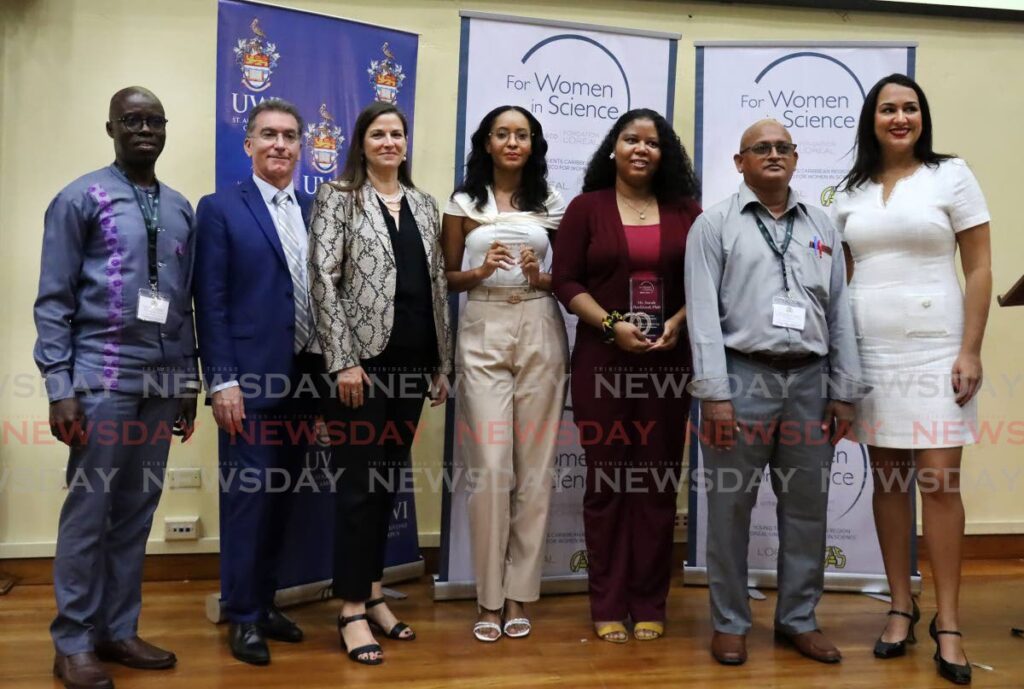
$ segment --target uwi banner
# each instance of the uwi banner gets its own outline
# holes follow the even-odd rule
[[[459,88],[455,160],[455,185],[460,184],[472,134],[485,114],[499,105],[519,105],[529,110],[541,123],[548,143],[549,183],[560,191],[567,203],[580,191],[587,163],[615,121],[630,109],[644,107],[663,113],[671,122],[678,34],[637,31],[462,11]],[[585,483],[586,461],[572,417],[572,401],[568,398],[560,427],[552,477],[553,487],[542,584],[544,593],[585,590],[587,563],[582,517],[582,499]],[[435,599],[475,597],[475,580],[471,559],[464,457],[455,407],[459,402],[456,385],[455,400],[448,405],[445,464],[452,478],[443,497],[441,559],[435,589]],[[576,317],[564,312],[570,345],[574,341]]]
[[[832,203],[836,186],[852,165],[857,124],[866,93],[877,80],[891,73],[914,74],[915,46],[910,43],[707,43],[697,44],[695,164],[702,183],[704,208],[711,206],[735,193],[742,179],[732,162],[744,130],[759,119],[772,118],[786,126],[798,146],[799,160],[792,184],[805,202],[827,208]],[[872,514],[873,485],[866,447],[843,439],[835,449],[831,473],[826,548],[826,587],[833,590],[886,591],[887,586]],[[778,554],[777,502],[766,473],[752,514],[748,558],[751,585],[775,586]],[[700,447],[693,432],[691,439],[687,584],[706,584],[707,506]],[[691,415],[698,429],[698,404]]]
[[[218,20],[216,96],[216,186],[219,191],[252,176],[251,162],[242,149],[249,110],[266,98],[279,97],[296,104],[304,120],[301,155],[295,178],[296,188],[314,196],[320,184],[337,177],[344,163],[352,128],[359,111],[376,100],[394,103],[409,117],[411,139],[415,97],[418,38],[417,34],[306,12],[238,0],[218,0]],[[292,601],[325,591],[332,577],[334,508],[337,471],[344,466],[343,449],[309,447],[303,473],[292,488],[296,493],[284,541],[285,552],[278,578],[284,596]],[[419,552],[414,500],[411,493],[401,493],[397,499],[389,534],[386,561],[391,580],[405,574],[416,576],[424,570]],[[218,606],[207,602],[208,617],[214,617]]]

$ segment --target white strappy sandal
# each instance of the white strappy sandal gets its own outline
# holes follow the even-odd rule
[[[532,630],[530,619],[522,617],[510,619],[504,622],[503,633],[511,638],[522,638],[528,636]],[[521,626],[526,628],[522,631],[515,633],[511,632],[509,628],[513,626]]]
[[[477,621],[473,627],[473,633],[476,639],[482,642],[489,643],[498,641],[502,635],[502,629],[497,623],[484,621]],[[497,635],[492,637],[485,634],[484,631],[496,630]]]

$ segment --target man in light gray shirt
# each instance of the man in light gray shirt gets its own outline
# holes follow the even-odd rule
[[[687,243],[685,277],[688,312],[687,322],[693,353],[692,395],[701,400],[701,448],[708,475],[707,563],[713,621],[712,654],[721,664],[738,665],[746,661],[745,637],[752,623],[747,594],[749,525],[760,479],[767,464],[778,501],[779,534],[778,597],[775,618],[776,636],[807,656],[825,663],[837,663],[842,655],[818,629],[814,611],[823,589],[829,475],[834,446],[853,422],[853,399],[863,393],[851,312],[846,297],[846,275],[841,243],[829,219],[820,209],[804,204],[789,186],[799,156],[787,130],[773,119],[754,123],[744,134],[734,161],[744,180],[736,194],[704,212],[691,229]]]

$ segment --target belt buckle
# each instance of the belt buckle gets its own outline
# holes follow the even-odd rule
[[[520,303],[523,299],[522,295],[518,292],[514,292],[507,297],[506,301],[510,304],[516,304]]]

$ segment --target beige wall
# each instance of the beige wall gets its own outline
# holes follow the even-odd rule
[[[46,439],[46,404],[31,357],[34,334],[31,311],[38,275],[42,215],[54,192],[78,175],[111,162],[113,149],[103,130],[108,97],[129,83],[149,86],[163,99],[171,125],[158,174],[194,202],[213,188],[216,0],[4,0],[0,5],[0,124],[0,420],[6,433],[0,442],[0,483],[0,558],[51,555],[62,494],[60,478],[67,453]],[[1024,240],[1013,228],[1019,217],[1010,206],[1021,192],[1011,162],[1024,148],[1024,131],[1018,123],[1024,104],[1018,69],[1024,61],[1024,33],[1020,24],[827,11],[777,9],[694,2],[549,1],[512,3],[480,0],[464,6],[486,11],[680,32],[675,126],[689,148],[693,137],[694,40],[757,39],[918,40],[917,74],[932,102],[939,150],[956,152],[969,159],[988,197],[993,217],[996,291],[1006,289],[1024,269]],[[415,178],[435,197],[447,196],[452,181],[457,84],[460,2],[429,0],[383,3],[366,0],[291,0],[293,6],[420,32]],[[1024,533],[1023,468],[1020,461],[1024,421],[1017,433],[966,451],[968,533]],[[983,355],[990,388],[982,393],[982,417],[996,425],[1024,418],[1023,310],[993,310]],[[206,527],[201,543],[164,544],[157,529],[149,552],[217,550],[217,494],[209,486],[200,491],[166,491],[158,516],[200,515]],[[212,477],[216,467],[215,433],[207,410],[193,443],[172,449],[170,466],[200,466]],[[440,413],[435,411],[413,455],[421,467],[440,464]],[[440,496],[422,493],[417,497],[422,543],[435,545],[440,512]],[[40,442],[17,437],[23,427],[38,424]]]

